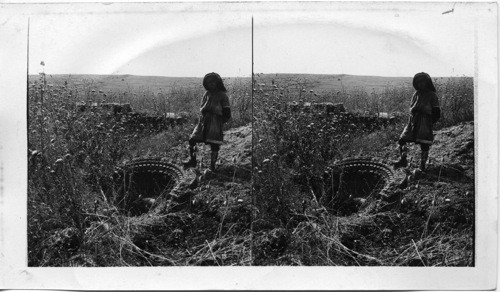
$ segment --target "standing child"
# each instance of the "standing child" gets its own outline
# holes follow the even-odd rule
[[[425,171],[426,164],[428,157],[430,146],[432,145],[434,137],[432,128],[433,124],[439,120],[441,112],[435,88],[431,78],[427,73],[422,72],[415,75],[413,79],[413,86],[416,91],[411,99],[410,112],[411,115],[408,122],[401,135],[399,141],[400,159],[393,165],[396,167],[406,167],[408,163],[407,160],[407,151],[406,142],[413,142],[420,145],[421,149],[420,171]]]
[[[227,91],[220,76],[214,72],[206,74],[203,80],[203,85],[206,91],[202,98],[200,110],[201,115],[198,123],[191,135],[189,141],[189,152],[190,156],[188,160],[184,162],[184,167],[196,167],[196,143],[202,143],[209,144],[211,148],[211,157],[210,170],[214,172],[220,147],[223,143],[223,124],[229,120],[231,115],[229,99],[226,93]]]

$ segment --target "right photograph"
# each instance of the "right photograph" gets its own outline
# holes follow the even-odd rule
[[[377,266],[468,267],[475,266],[475,115],[475,66],[477,43],[474,19],[482,6],[468,3],[318,3],[305,6],[301,3],[290,4],[284,9],[271,9],[253,16],[253,193],[255,209],[252,225],[253,235],[253,264],[260,266],[274,265],[297,266]]]

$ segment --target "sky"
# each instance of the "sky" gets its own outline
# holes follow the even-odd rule
[[[251,19],[254,18],[254,73],[267,73],[345,74],[387,76],[412,76],[417,72],[425,71],[434,76],[474,76],[475,32],[479,22],[491,22],[490,29],[496,29],[494,17],[484,17],[492,14],[491,7],[480,3],[386,3],[382,2],[364,3],[335,2],[331,3],[242,3],[153,4],[92,5],[88,4],[54,5],[42,5],[30,15],[29,72],[35,74],[44,71],[50,74],[124,74],[158,76],[196,77],[214,71],[226,77],[250,76],[252,51]],[[42,69],[41,60],[46,64]]]

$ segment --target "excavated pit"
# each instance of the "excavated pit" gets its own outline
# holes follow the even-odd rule
[[[325,196],[319,201],[331,212],[337,215],[346,216],[351,214],[357,212],[374,198],[380,197],[394,179],[394,174],[391,168],[378,160],[373,158],[357,158],[355,159],[346,159],[334,165],[327,173],[325,180]]]
[[[145,213],[152,209],[156,204],[158,199],[168,197],[175,188],[176,188],[183,178],[183,174],[182,170],[172,163],[164,161],[160,159],[139,159],[131,162],[123,166],[117,167],[114,173],[113,178],[115,193],[114,203],[120,212],[126,215],[133,216],[137,216]]]

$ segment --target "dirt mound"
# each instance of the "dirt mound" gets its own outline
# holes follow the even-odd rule
[[[221,147],[221,151],[223,151],[224,160],[226,161],[230,160],[231,162],[236,163],[241,167],[251,167],[252,143],[252,130],[251,125],[248,125],[237,128],[231,129],[225,132],[224,137],[226,143]]]
[[[474,122],[469,122],[458,125],[443,129],[436,132],[434,145],[431,148],[431,154],[430,164],[434,166],[442,166],[441,172],[443,176],[458,179],[465,177],[474,180]],[[431,171],[432,167],[429,170]]]

